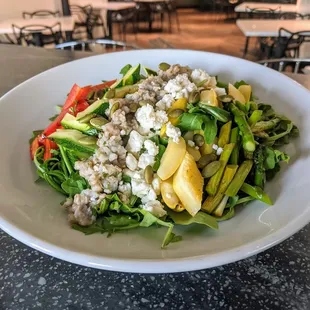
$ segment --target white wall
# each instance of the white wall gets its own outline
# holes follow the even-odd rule
[[[26,11],[30,12],[35,11],[41,9],[45,9],[54,11],[59,10],[61,11],[61,0],[0,0],[0,20],[11,18],[21,18],[22,16],[22,12]]]

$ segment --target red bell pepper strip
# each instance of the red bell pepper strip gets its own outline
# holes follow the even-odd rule
[[[107,87],[109,87],[115,83],[116,81],[117,80],[113,80],[109,81],[99,84],[92,86],[91,91],[95,91],[103,89]]]
[[[39,142],[39,138],[37,136],[32,142],[30,146],[30,155],[32,160],[34,160],[34,157],[36,152],[40,146]]]
[[[63,106],[63,109],[61,110],[67,110],[73,106],[75,102],[77,102],[79,99],[80,94],[83,93],[82,88],[80,87],[76,84],[74,84],[68,95],[66,100]]]
[[[51,158],[52,157],[51,148],[51,140],[49,139],[45,139],[44,142],[44,146],[45,150],[44,155],[44,161],[45,161]]]
[[[89,105],[86,100],[81,100],[81,102],[80,100],[76,106],[75,111],[75,115],[77,115],[77,113],[84,111],[88,106],[89,108]]]

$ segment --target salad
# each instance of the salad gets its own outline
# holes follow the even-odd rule
[[[232,218],[236,207],[257,199],[272,206],[271,198],[264,192],[265,182],[271,180],[280,170],[280,162],[289,162],[289,156],[277,149],[299,134],[298,129],[288,118],[275,112],[271,105],[262,103],[254,96],[251,85],[244,81],[226,84],[201,69],[194,69],[176,64],[161,63],[157,71],[138,65],[127,65],[120,70],[121,78],[96,85],[81,87],[74,84],[63,105],[57,107],[57,112],[46,129],[34,131],[30,144],[30,154],[40,179],[45,181],[53,188],[67,197],[61,204],[68,213],[68,220],[72,228],[87,234],[102,233],[112,234],[119,231],[155,225],[167,228],[161,247],[180,240],[182,238],[172,232],[174,225],[204,225],[212,229],[218,229],[218,222]]]

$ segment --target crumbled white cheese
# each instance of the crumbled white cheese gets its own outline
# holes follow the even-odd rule
[[[217,96],[223,96],[227,94],[226,91],[226,89],[224,88],[215,87],[214,90],[216,92]]]
[[[129,136],[129,139],[126,147],[128,152],[138,153],[141,149],[143,145],[144,141],[145,138],[136,131],[134,130],[132,130]]]
[[[212,149],[217,150],[218,150],[219,146],[218,148],[218,145],[214,144],[212,145]]]
[[[178,143],[179,142],[179,138],[181,135],[181,130],[178,128],[174,126],[169,122],[168,122],[166,126],[166,133],[167,137],[168,137],[172,138],[174,142]]]
[[[148,166],[148,165],[153,166],[155,162],[155,156],[150,155],[146,152],[142,154],[141,154],[139,158],[138,165],[139,168],[144,169]]]
[[[160,110],[165,110],[169,109],[174,101],[174,99],[172,95],[170,94],[166,94],[162,97],[163,98],[156,103],[156,107]]]
[[[157,199],[157,197],[156,193],[153,188],[150,188],[150,189],[147,194],[148,195],[143,196],[141,200],[142,204],[145,204],[150,201],[153,201]]]
[[[200,84],[204,81],[206,82],[203,84],[207,84],[211,78],[210,75],[203,70],[201,69],[194,69],[191,74],[191,78],[192,80],[196,85]]]
[[[159,151],[159,147],[154,142],[150,140],[146,140],[144,143],[144,146],[147,151],[148,154],[154,156],[156,156],[157,155]]]
[[[131,171],[135,171],[136,170],[138,166],[138,162],[136,158],[135,158],[133,154],[129,153],[128,153],[126,157],[126,163],[127,169],[128,167]]]
[[[149,104],[146,105],[141,107],[137,110],[135,115],[137,120],[142,128],[146,131],[150,131],[152,129],[159,130],[162,126],[164,124],[168,121],[168,117],[166,112],[164,111],[155,111],[153,107]]]
[[[153,200],[155,201],[150,201],[143,205],[142,206],[143,209],[150,212],[151,213],[155,216],[159,218],[162,217],[168,213],[164,210],[164,206],[157,200]]]
[[[197,90],[197,86],[189,80],[188,75],[186,74],[179,74],[173,79],[169,80],[167,84],[164,89],[165,89],[165,91],[172,95],[172,97],[176,99],[183,98],[183,97],[188,99],[190,93],[196,90]]]
[[[187,143],[190,147],[195,147],[195,143],[191,140],[188,140]]]
[[[221,155],[222,151],[223,153],[223,148],[219,147],[218,148],[216,151],[216,153],[218,156]]]

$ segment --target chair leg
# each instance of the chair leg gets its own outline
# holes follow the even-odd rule
[[[180,24],[177,10],[175,12],[175,16],[177,25],[177,29],[179,33],[180,31]]]
[[[123,28],[122,26],[123,30],[122,29],[123,32],[123,41],[126,42],[126,22],[124,22],[123,24]]]
[[[169,26],[168,24],[169,28],[169,32],[172,33],[172,25],[171,16],[171,12],[168,12],[168,22]]]

